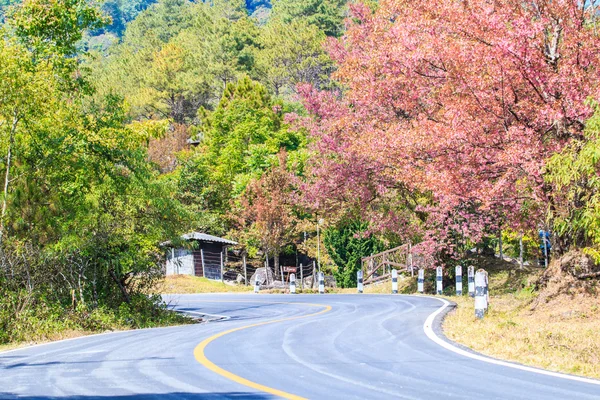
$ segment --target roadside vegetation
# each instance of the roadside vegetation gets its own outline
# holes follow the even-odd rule
[[[456,310],[448,314],[443,325],[445,335],[450,339],[489,356],[565,373],[600,378],[600,344],[597,333],[600,328],[600,297],[595,284],[574,285],[572,281],[563,275],[564,282],[557,286],[543,284],[544,271],[538,268],[521,270],[515,265],[487,265],[489,273],[491,296],[489,310],[482,321],[474,317],[474,300],[468,297],[449,297],[458,304]],[[557,261],[551,267],[556,268]]]

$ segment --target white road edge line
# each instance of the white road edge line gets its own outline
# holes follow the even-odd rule
[[[451,304],[447,301],[439,298],[431,297],[442,302],[443,304],[440,308],[428,316],[423,326],[426,336],[437,344],[454,353],[480,361],[511,368],[548,376],[576,381],[596,385],[600,385],[600,380],[564,374],[526,366],[521,365],[495,359],[466,351],[455,346],[438,336],[433,330],[432,326],[436,317],[447,308]]]

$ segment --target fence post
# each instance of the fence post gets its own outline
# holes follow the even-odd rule
[[[205,272],[205,267],[204,256],[203,249],[201,249],[201,257],[202,269],[202,273],[203,277],[206,277]]]
[[[358,293],[363,293],[363,272],[364,271],[361,270],[357,271],[357,283],[358,283],[357,287],[358,289]]]
[[[300,264],[300,287],[302,291],[303,289],[303,266],[301,262]]]
[[[324,284],[324,274],[323,272],[319,272],[319,292],[320,294],[324,294],[325,289]]]
[[[474,270],[474,266],[469,266],[468,269],[468,290],[470,298],[475,296],[475,286],[474,277],[475,275]]]
[[[484,315],[488,308],[489,297],[488,288],[488,275],[486,271],[482,269],[478,269],[475,275],[475,316],[481,320],[484,316]]]
[[[260,288],[259,281],[259,276],[258,272],[259,271],[255,272],[255,278],[254,293],[259,293]]]
[[[223,255],[223,251],[221,251],[220,256],[220,262],[221,278],[221,282],[224,283],[224,268]]]
[[[458,265],[455,269],[456,289],[456,295],[458,296],[462,296],[462,266]]]
[[[248,285],[247,274],[247,270],[246,255],[244,252],[242,257],[244,272],[245,285],[247,286]]]
[[[440,266],[436,268],[436,291],[438,295],[442,295],[443,293],[443,280],[442,282],[443,276],[443,270],[441,266]]]
[[[392,294],[397,294],[398,292],[398,273],[396,269],[392,269],[391,271],[392,281]]]
[[[290,273],[290,293],[292,294],[296,294],[296,290],[295,275],[293,272],[291,275]]]
[[[418,287],[417,289],[420,294],[424,293],[424,271],[423,269],[419,269],[418,274]]]

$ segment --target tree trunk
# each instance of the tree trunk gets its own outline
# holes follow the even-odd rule
[[[281,280],[283,279],[282,272],[280,269],[279,255],[278,251],[275,251],[274,256],[274,267],[276,278],[276,280]]]
[[[12,159],[12,153],[14,142],[14,138],[18,122],[16,114],[13,119],[13,123],[11,127],[8,148],[7,152],[6,167],[4,184],[3,195],[2,209],[0,217],[0,243],[1,245],[3,240],[5,229],[5,220],[7,209],[7,201],[9,188],[10,178],[10,171]]]

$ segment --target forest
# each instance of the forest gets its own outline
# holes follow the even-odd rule
[[[600,158],[599,64],[600,52],[596,3],[559,0],[474,2],[305,0],[211,0],[107,0],[97,4],[84,0],[0,1],[0,138],[1,207],[0,214],[0,343],[46,337],[59,326],[94,331],[116,326],[141,327],[181,322],[181,318],[168,312],[152,289],[164,274],[164,251],[159,244],[193,230],[234,239],[242,251],[257,259],[273,259],[277,276],[280,256],[299,252],[315,259],[318,226],[323,222],[324,266],[344,288],[355,285],[361,257],[411,242],[418,268],[454,267],[475,253],[493,252],[501,239],[507,251],[517,252],[521,240],[535,259],[538,230],[551,231],[553,258],[576,250],[597,265],[600,261],[600,208],[598,166]],[[595,269],[586,278],[600,277]]]

